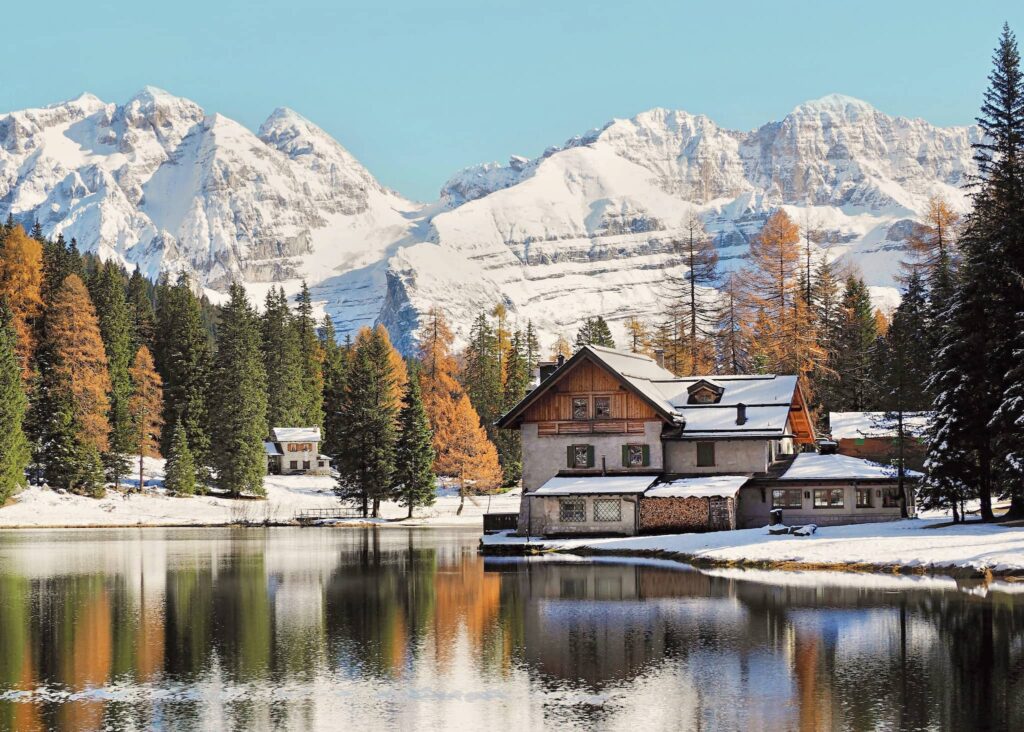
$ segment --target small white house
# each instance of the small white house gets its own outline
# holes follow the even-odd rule
[[[270,440],[264,443],[267,460],[267,471],[272,474],[291,475],[297,474],[314,475],[329,475],[331,469],[329,457],[319,453],[319,445],[322,440],[320,427],[276,427],[271,430]]]

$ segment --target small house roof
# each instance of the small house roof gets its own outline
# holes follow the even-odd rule
[[[548,496],[554,496],[584,494],[639,494],[644,492],[656,478],[651,475],[618,475],[616,476],[557,476],[550,479],[529,495]]]
[[[887,480],[896,478],[896,468],[842,454],[799,453],[780,480],[841,480],[845,479],[856,480]],[[920,478],[923,474],[905,468],[904,475],[909,478]]]
[[[734,497],[742,486],[750,479],[750,475],[710,475],[705,476],[674,479],[651,486],[644,494],[644,498]]]
[[[319,427],[314,426],[312,427],[276,427],[271,430],[272,436],[275,442],[317,442],[321,441],[321,433]]]
[[[829,419],[832,439],[893,438],[897,436],[896,419],[886,419],[885,412],[830,412]],[[924,435],[928,429],[933,415],[929,412],[906,412],[903,416],[905,433],[915,437]]]
[[[283,454],[275,443],[267,441],[263,443],[266,456],[282,456]]]

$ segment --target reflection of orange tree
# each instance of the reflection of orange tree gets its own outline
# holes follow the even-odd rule
[[[436,607],[434,630],[437,657],[439,662],[444,663],[448,661],[461,629],[463,629],[471,648],[478,653],[483,651],[486,632],[493,627],[500,611],[500,576],[484,573],[484,563],[480,557],[462,556],[457,564],[439,568],[435,581]]]
[[[112,607],[108,593],[101,577],[82,577],[71,581],[64,605],[64,616],[58,632],[60,653],[60,679],[74,691],[100,686],[108,681],[112,665]],[[102,722],[104,702],[94,699],[72,701],[62,706],[58,714],[59,726],[65,729],[83,730],[98,729]]]
[[[799,718],[799,729],[803,732],[810,732],[832,728],[832,708],[831,699],[819,699],[820,649],[819,638],[811,633],[796,628],[795,634],[793,662],[798,692]]]

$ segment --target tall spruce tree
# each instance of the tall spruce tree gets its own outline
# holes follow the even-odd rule
[[[496,334],[485,313],[480,313],[473,323],[464,357],[465,364],[462,376],[465,391],[478,415],[482,425],[491,438],[497,431],[493,424],[501,414],[502,398],[502,379]]]
[[[530,379],[530,374],[527,364],[527,344],[524,335],[520,330],[513,334],[506,367],[506,376],[502,398],[502,413],[507,412],[525,397]],[[508,486],[517,484],[522,476],[522,442],[519,430],[498,430],[495,444],[503,474],[503,483]]]
[[[25,471],[29,463],[30,453],[29,444],[22,429],[27,409],[27,399],[24,391],[17,351],[17,337],[12,323],[13,316],[4,299],[0,299],[0,507],[25,484]]]
[[[323,422],[323,397],[324,381],[322,372],[320,346],[317,335],[310,292],[304,281],[297,299],[297,310],[295,322],[298,338],[302,384],[300,417],[304,426],[321,426]]]
[[[181,274],[173,286],[163,283],[158,288],[157,322],[160,336],[156,341],[155,363],[163,382],[164,394],[164,424],[182,423],[188,436],[190,449],[199,469],[198,478],[202,484],[208,478],[206,468],[211,465],[207,395],[212,367],[211,349],[199,302],[192,292],[187,275]],[[171,435],[165,431],[161,445],[161,452],[167,455]]]
[[[324,384],[324,406],[323,451],[336,461],[343,447],[341,441],[344,433],[343,416],[343,406],[352,347],[351,340],[347,336],[345,344],[338,344],[333,324],[326,315],[321,332],[324,345],[324,362],[323,366]]]
[[[1024,311],[1024,247],[1020,246],[1024,238],[1024,84],[1016,38],[1004,24],[978,123],[984,134],[974,150],[980,176],[972,193],[973,209],[966,218],[959,244],[960,261],[954,294],[943,313],[940,343],[932,383],[936,406],[927,462],[931,491],[947,491],[945,498],[964,485],[978,495],[982,520],[993,519],[992,500],[997,493],[1011,496],[1011,513],[1024,515],[1024,482],[1014,466],[1019,443],[1017,428],[1021,406],[1014,396],[1012,377],[1019,362],[1019,314]]]
[[[193,495],[196,491],[196,468],[188,444],[187,434],[183,425],[179,424],[174,427],[172,434],[170,451],[167,457],[164,484],[166,490],[176,495]]]
[[[436,498],[436,477],[433,470],[435,456],[433,448],[433,436],[420,393],[420,381],[418,369],[413,369],[410,373],[401,410],[398,417],[398,435],[395,454],[395,470],[392,481],[392,493],[399,503],[408,509],[407,517],[412,518],[414,507],[432,505]]]
[[[235,282],[229,289],[229,300],[222,310],[217,332],[217,347],[210,392],[210,440],[218,447],[212,454],[216,486],[234,496],[245,494],[265,496],[264,479],[266,468],[264,446],[267,411],[266,374],[263,365],[258,317],[249,302],[243,287]]]
[[[125,295],[125,282],[120,268],[111,260],[100,267],[89,283],[90,294],[99,318],[100,331],[106,353],[111,386],[109,395],[110,405],[108,413],[110,428],[109,446],[103,455],[107,476],[119,488],[121,479],[129,470],[129,456],[137,446],[129,406],[132,390],[129,370],[135,353],[132,317]]]
[[[396,377],[391,355],[392,349],[383,325],[372,329],[363,329],[357,337],[348,371],[346,387],[341,410],[341,451],[337,457],[338,483],[335,491],[341,500],[359,505],[364,516],[378,516],[380,502],[389,495],[395,470],[398,407],[393,398]]]
[[[141,345],[146,345],[151,352],[155,352],[155,339],[156,317],[154,303],[154,291],[153,284],[142,274],[140,269],[136,267],[128,281],[127,300],[133,325],[133,342],[136,349]]]
[[[834,391],[834,403],[826,405],[830,411],[867,411],[877,404],[877,390],[873,381],[877,328],[869,293],[863,281],[851,276],[847,280],[840,308],[840,316],[836,336],[834,360],[834,369],[839,378]]]
[[[307,407],[303,374],[303,363],[300,350],[299,333],[292,316],[284,290],[271,287],[266,297],[264,310],[261,319],[263,361],[267,377],[268,428],[308,426],[305,421]]]

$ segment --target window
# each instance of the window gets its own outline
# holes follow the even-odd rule
[[[712,390],[705,388],[696,390],[692,395],[692,402],[699,404],[710,404],[716,402],[716,395]]]
[[[799,489],[776,489],[772,491],[772,508],[802,508],[802,491]]]
[[[318,460],[318,467],[322,468],[326,466],[326,461],[322,460]]]
[[[621,521],[621,501],[618,499],[594,499],[593,517],[595,522],[616,522]]]
[[[594,463],[594,453],[592,445],[572,445],[567,448],[567,467],[574,469],[587,468],[593,467]]]
[[[306,460],[307,461],[303,461],[303,469],[305,470],[309,470],[311,465],[310,461]]]
[[[610,397],[594,397],[594,410],[596,419],[607,419],[611,418]]]
[[[867,488],[858,488],[856,491],[856,508],[872,508],[872,490]]]
[[[633,445],[624,445],[622,448],[622,461],[623,467],[644,467],[650,465],[650,455],[648,445],[635,444]]]
[[[883,507],[888,508],[898,508],[900,504],[899,497],[899,488],[894,488],[892,489],[885,489],[883,493]]]
[[[696,442],[697,456],[697,467],[711,467],[715,465],[715,446],[713,442]]]
[[[587,420],[589,417],[589,410],[588,399],[585,397],[574,397],[572,400],[572,420]]]
[[[564,523],[579,522],[586,522],[586,505],[585,500],[576,498],[566,498],[559,501],[559,520]]]
[[[290,461],[290,469],[293,470],[297,470],[298,468],[298,461],[294,460]]]
[[[841,489],[815,489],[813,492],[813,502],[814,508],[843,508],[844,504],[844,491]]]

